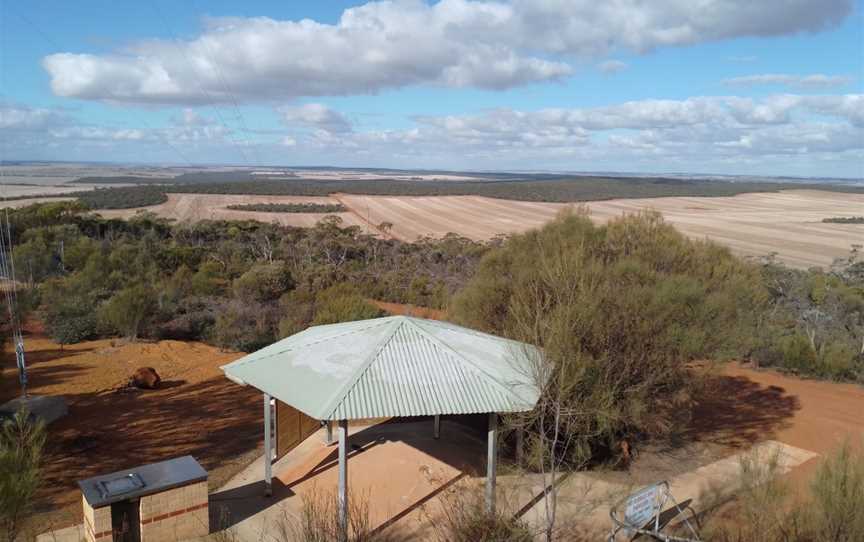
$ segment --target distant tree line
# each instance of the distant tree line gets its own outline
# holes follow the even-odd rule
[[[125,187],[106,188],[77,192],[68,195],[77,198],[79,202],[87,208],[92,210],[107,209],[124,209],[156,205],[166,202],[167,198],[165,190],[157,186],[129,186]]]
[[[259,212],[286,213],[339,213],[346,212],[347,208],[341,204],[301,203],[253,203],[249,204],[236,204],[228,205],[227,208],[231,210]]]
[[[864,193],[864,188],[834,185],[815,185],[761,182],[737,182],[709,181],[673,178],[637,178],[538,176],[526,179],[509,177],[493,180],[451,181],[425,181],[386,179],[376,180],[330,180],[295,178],[272,178],[241,172],[206,172],[185,174],[170,180],[145,178],[138,180],[151,190],[167,193],[322,196],[338,193],[400,196],[478,195],[495,198],[526,201],[565,202],[591,201],[619,198],[679,196],[726,196],[754,192],[775,192],[780,190],[806,188]],[[113,205],[121,205],[125,196],[121,191],[115,198],[106,193],[91,197],[90,208],[100,208],[92,198],[96,197]],[[99,183],[111,183],[110,178],[83,178],[76,182]],[[156,195],[148,195],[146,201],[155,201]],[[152,193],[145,191],[136,194],[140,197]],[[125,189],[113,188],[105,191]]]
[[[864,216],[852,216],[850,217],[835,217],[825,218],[821,221],[824,223],[830,223],[853,224],[864,224]]]

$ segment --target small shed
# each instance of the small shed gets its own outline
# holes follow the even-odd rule
[[[539,393],[534,377],[539,351],[533,346],[443,322],[402,316],[395,316],[312,327],[221,367],[230,380],[262,390],[264,396],[265,480],[269,495],[274,448],[271,441],[274,425],[276,429],[276,459],[317,430],[322,425],[338,422],[339,494],[340,525],[344,539],[347,535],[347,421],[359,419],[406,416],[433,416],[436,437],[441,415],[484,414],[489,415],[486,498],[488,511],[494,511],[498,414],[529,411],[537,404]],[[276,421],[272,420],[271,399],[275,400]]]

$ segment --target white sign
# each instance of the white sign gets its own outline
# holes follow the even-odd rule
[[[628,497],[625,510],[624,523],[632,528],[641,529],[657,515],[661,493],[661,484],[655,484],[646,487]]]

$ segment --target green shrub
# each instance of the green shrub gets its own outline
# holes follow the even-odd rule
[[[285,293],[294,287],[294,282],[288,267],[282,262],[275,262],[255,265],[234,281],[234,292],[239,298],[261,302],[279,299]]]
[[[227,282],[222,275],[220,266],[217,262],[209,261],[202,264],[194,274],[191,279],[191,294],[199,296],[204,296],[219,295],[224,292]]]
[[[781,341],[781,348],[784,367],[791,370],[806,374],[815,371],[817,364],[817,355],[811,344],[807,338],[799,334],[796,334]]]
[[[61,345],[74,344],[94,338],[97,335],[98,327],[97,319],[91,314],[61,314],[46,320],[46,330],[53,341]]]
[[[217,316],[211,331],[210,339],[220,348],[246,352],[251,352],[268,345],[276,340],[276,323],[275,310],[257,303],[247,303],[236,301],[223,306]]]
[[[317,325],[327,324],[375,318],[386,314],[381,310],[367,302],[350,284],[342,283],[323,290],[316,295],[316,302],[315,315],[312,324]]]
[[[100,309],[100,316],[113,330],[131,340],[136,340],[146,329],[146,325],[156,309],[156,297],[154,292],[146,286],[139,284],[122,289],[112,296]]]
[[[454,297],[449,313],[458,323],[543,347],[545,360],[551,365],[549,382],[557,388],[543,392],[546,397],[562,395],[564,411],[574,415],[566,424],[573,439],[574,460],[613,449],[619,439],[637,439],[646,434],[658,436],[671,431],[699,381],[688,367],[692,360],[733,355],[750,347],[753,324],[765,297],[758,269],[732,256],[728,250],[710,243],[689,240],[667,225],[657,213],[642,213],[614,220],[605,226],[595,226],[583,212],[563,215],[540,230],[515,236],[484,257],[472,281]]]
[[[170,319],[159,324],[157,333],[159,338],[182,340],[202,340],[209,336],[215,323],[221,302],[216,298],[189,297],[181,299],[172,313]]]
[[[25,411],[18,411],[11,420],[0,420],[0,496],[0,537],[5,541],[14,542],[21,533],[21,522],[32,508],[33,497],[41,481],[41,464],[46,435],[44,424],[40,421],[34,423]]]

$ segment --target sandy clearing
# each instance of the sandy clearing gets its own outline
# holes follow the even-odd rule
[[[864,224],[825,224],[820,221],[825,217],[861,215],[864,210],[864,194],[850,194],[809,190],[791,190],[775,193],[743,194],[731,197],[675,197],[620,199],[588,203],[592,218],[603,223],[619,215],[647,209],[655,209],[685,234],[694,238],[710,238],[726,245],[742,255],[764,256],[775,252],[780,260],[797,267],[828,266],[834,258],[846,256],[853,245],[864,243]],[[441,237],[450,231],[474,239],[488,239],[499,234],[515,233],[538,227],[572,204],[512,201],[472,196],[413,197],[371,196],[339,194],[339,199],[354,210],[361,210],[371,223],[392,222],[394,226],[392,233],[395,237],[409,241],[421,236]]]
[[[276,213],[228,210],[227,205],[258,203],[305,203],[338,204],[335,199],[327,197],[273,196],[201,194],[168,194],[168,201],[162,204],[141,208],[114,210],[102,210],[98,213],[107,218],[128,218],[142,211],[152,212],[162,217],[180,221],[213,220],[257,220],[262,222],[275,223],[288,226],[310,227],[329,214],[317,213]],[[336,213],[343,221],[343,226],[364,226],[363,222],[354,213]]]

